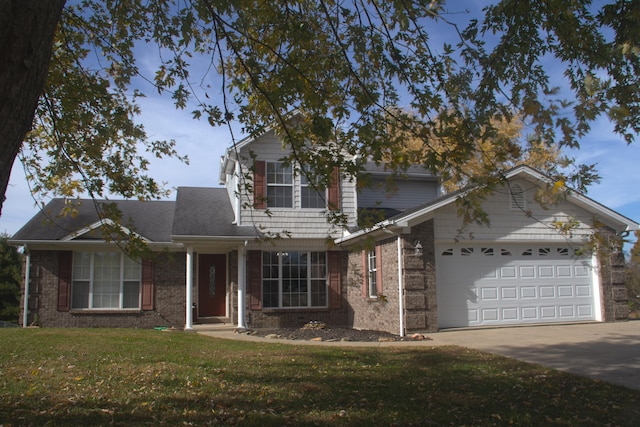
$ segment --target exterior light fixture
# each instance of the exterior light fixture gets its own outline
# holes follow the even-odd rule
[[[420,241],[418,240],[417,240],[414,245],[415,253],[417,255],[421,255],[423,250],[423,246],[422,246]]]

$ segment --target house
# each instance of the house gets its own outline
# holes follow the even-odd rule
[[[462,234],[456,203],[465,193],[439,194],[437,178],[416,167],[409,170],[390,193],[376,190],[389,173],[376,165],[367,170],[372,186],[359,190],[354,181],[341,176],[336,168],[327,188],[319,192],[294,167],[281,163],[282,143],[271,130],[238,143],[222,156],[219,188],[179,187],[175,201],[80,201],[75,216],[57,216],[67,201],[56,198],[12,237],[11,243],[24,246],[26,255],[23,295],[28,295],[22,324],[36,323],[46,327],[140,327],[171,326],[193,329],[193,324],[221,320],[246,328],[298,326],[314,320],[337,326],[389,331],[403,335],[411,331],[434,331],[445,328],[587,321],[614,321],[628,317],[622,253],[587,252],[583,250],[596,225],[607,235],[622,235],[640,227],[637,223],[576,192],[545,210],[534,201],[534,192],[547,178],[524,165],[509,172],[503,184],[484,203],[491,222],[490,227],[469,224]],[[153,254],[146,259],[129,259],[115,243],[107,243],[99,231],[108,220],[98,216],[94,203],[117,203],[125,230],[144,240]],[[358,214],[364,211],[378,215],[367,228],[358,228]],[[340,212],[346,219],[346,227],[327,223],[327,212]],[[559,232],[555,224],[572,224],[571,231]],[[248,179],[252,194],[239,191]]]

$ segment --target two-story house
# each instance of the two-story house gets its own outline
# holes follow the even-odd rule
[[[410,331],[433,331],[444,328],[554,322],[609,321],[626,318],[626,294],[622,270],[624,261],[619,251],[583,253],[585,241],[594,233],[594,224],[612,236],[638,229],[638,224],[574,191],[550,209],[538,207],[533,194],[547,179],[527,166],[508,172],[503,188],[498,188],[485,204],[492,226],[469,225],[461,235],[456,203],[466,192],[439,195],[437,178],[416,167],[395,181],[395,189],[383,189],[387,171],[372,165],[366,177],[373,185],[358,190],[355,180],[342,176],[336,168],[329,185],[320,191],[308,181],[300,165],[282,163],[283,145],[271,130],[258,137],[245,139],[227,151],[221,161],[220,188],[179,187],[174,201],[118,201],[123,226],[144,240],[154,254],[147,259],[129,259],[115,243],[106,243],[99,230],[107,220],[99,218],[95,205],[105,201],[82,200],[74,216],[57,217],[66,201],[56,198],[31,220],[10,240],[26,250],[23,323],[52,327],[142,327],[171,326],[191,329],[195,323],[224,320],[243,328],[300,326],[314,319],[335,326],[383,330],[403,335]],[[347,220],[343,227],[326,222],[328,211],[339,211]],[[572,223],[571,233],[560,233],[553,224]],[[366,215],[373,223],[359,229],[357,216]]]

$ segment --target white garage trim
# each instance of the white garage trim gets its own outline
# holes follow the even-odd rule
[[[438,322],[440,328],[489,326],[586,321],[601,320],[599,281],[597,271],[597,261],[592,257],[579,256],[573,248],[555,243],[518,244],[502,243],[473,244],[469,243],[449,244],[441,243],[436,246],[436,272],[438,303]]]

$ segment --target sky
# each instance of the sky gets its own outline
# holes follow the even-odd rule
[[[180,154],[189,156],[190,164],[186,165],[172,160],[152,160],[150,174],[160,182],[165,182],[167,188],[186,186],[219,187],[220,156],[233,143],[227,127],[213,128],[205,121],[194,120],[188,110],[180,111],[175,109],[170,99],[153,95],[139,101],[143,112],[140,118],[151,139],[174,139],[177,143],[177,149]],[[640,139],[629,146],[612,131],[612,127],[605,118],[592,125],[594,130],[581,141],[581,149],[567,153],[582,163],[597,163],[599,172],[602,177],[601,182],[590,186],[586,195],[600,203],[635,221],[640,223]],[[0,233],[13,235],[32,217],[38,212],[29,190],[21,164],[17,160],[14,165],[0,220]],[[240,140],[244,135],[236,133],[235,138]],[[170,197],[175,199],[175,190]]]

